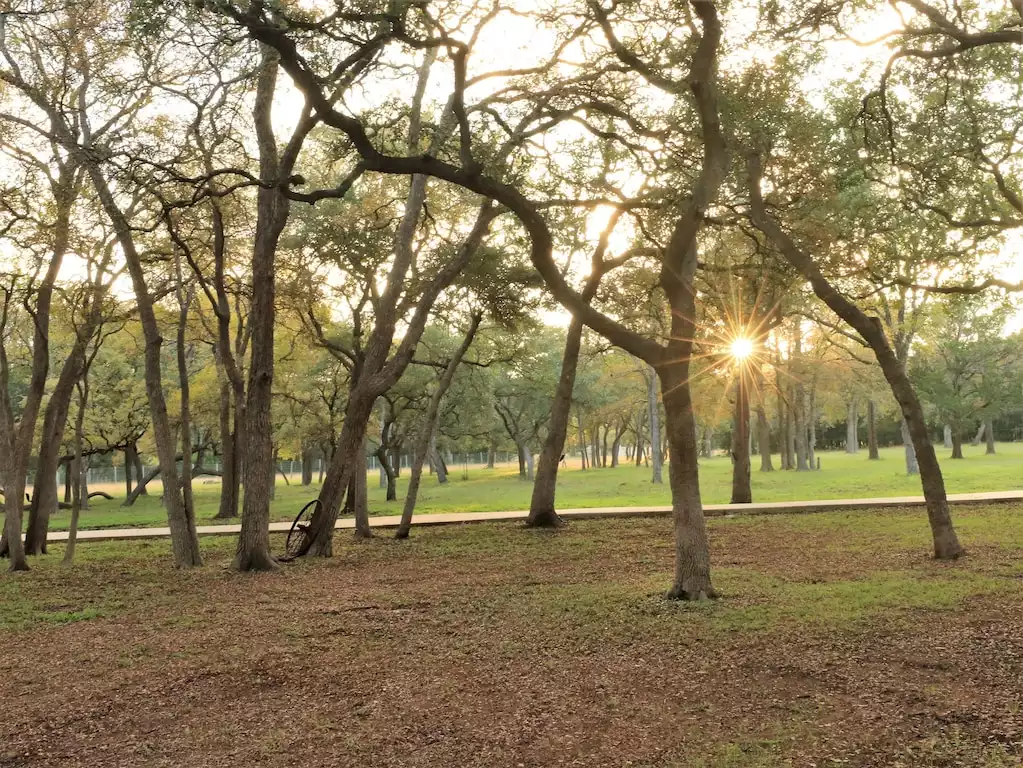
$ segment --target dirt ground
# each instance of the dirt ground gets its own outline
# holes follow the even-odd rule
[[[340,540],[334,560],[286,566],[280,573],[251,576],[227,572],[231,541],[206,539],[207,566],[197,572],[174,572],[164,543],[86,544],[74,569],[62,569],[56,552],[26,575],[4,576],[0,602],[8,621],[0,626],[0,767],[68,766],[825,766],[1013,766],[1023,764],[1023,509],[1006,507],[958,512],[969,557],[953,565],[928,560],[926,522],[919,511],[713,521],[711,525],[716,582],[724,597],[710,605],[670,605],[659,596],[670,580],[671,522],[664,519],[576,522],[556,533],[527,531],[513,525],[478,525],[416,531],[409,542]]]

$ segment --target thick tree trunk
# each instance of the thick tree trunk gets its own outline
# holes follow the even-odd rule
[[[651,483],[656,484],[663,484],[662,471],[663,461],[660,447],[662,438],[660,416],[657,393],[658,380],[655,372],[651,366],[644,373],[647,385],[647,399],[648,417],[650,428],[650,449],[652,469]]]
[[[996,453],[996,448],[993,424],[993,420],[989,419],[985,421],[986,451],[986,455],[992,455]]]
[[[611,446],[611,467],[614,468],[619,465],[619,456],[623,431],[621,427],[616,427],[616,431]]]
[[[867,422],[868,430],[868,460],[879,460],[879,449],[877,437],[876,418],[876,406],[873,399],[868,399],[868,418]]]
[[[856,400],[850,400],[847,407],[846,442],[845,450],[847,454],[853,454],[858,453],[859,448],[858,433],[858,404]]]
[[[275,264],[279,240],[288,219],[290,209],[287,197],[275,186],[258,188],[255,232],[251,260],[252,294],[249,324],[251,351],[245,402],[244,441],[238,444],[244,451],[241,469],[245,491],[243,496],[241,528],[233,568],[242,571],[274,570],[278,564],[270,551],[269,526],[272,491],[276,483],[271,415],[274,368],[275,297],[276,293]],[[277,85],[279,62],[277,52],[264,46],[257,83],[253,113],[259,151],[260,174],[262,178],[276,180],[281,173],[290,174],[288,161],[282,163],[271,122],[271,108]],[[292,141],[301,136],[301,129],[297,128]]]
[[[748,387],[749,374],[744,363],[741,363],[736,376],[736,398],[733,417],[732,457],[733,461],[732,488],[730,503],[737,504],[752,503],[750,443],[750,409]]]
[[[960,431],[957,429],[952,431],[951,440],[952,445],[951,448],[951,459],[963,459],[962,445],[963,441]]]
[[[668,594],[669,598],[691,600],[717,597],[711,582],[709,547],[699,487],[698,450],[695,419],[693,412],[688,377],[688,354],[682,362],[664,366],[661,370],[661,385],[665,410],[667,435],[670,447],[669,479],[672,497],[676,553],[674,583]]]

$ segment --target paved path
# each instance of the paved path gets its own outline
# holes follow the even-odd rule
[[[925,504],[922,496],[905,496],[881,498],[770,502],[766,503],[705,505],[705,514],[709,516],[726,516],[801,513],[832,511],[858,511],[897,506],[904,507],[920,507]],[[493,521],[512,521],[525,519],[528,511],[500,511],[494,512],[442,513],[415,515],[412,523],[417,526],[441,525]],[[644,507],[609,507],[559,510],[559,514],[564,518],[587,519],[613,517],[665,516],[670,514],[671,506],[648,506]],[[119,540],[170,537],[169,528],[138,528],[79,530],[78,540]],[[953,494],[948,497],[950,504],[1023,502],[1023,490],[979,493]],[[241,528],[238,524],[198,526],[199,536],[237,534]],[[388,528],[398,526],[400,516],[371,516],[370,527]],[[48,541],[54,542],[67,541],[67,531],[56,531],[48,533]],[[349,517],[337,520],[336,529],[352,529],[355,521]],[[291,522],[270,523],[270,530],[274,532],[289,531]]]

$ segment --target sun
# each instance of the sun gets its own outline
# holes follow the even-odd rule
[[[750,339],[742,337],[738,337],[733,339],[730,345],[730,355],[737,360],[742,361],[748,358],[753,354],[754,348],[754,342]]]

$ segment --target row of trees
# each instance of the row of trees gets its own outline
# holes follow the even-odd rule
[[[909,468],[920,472],[937,558],[960,556],[926,414],[909,370],[955,435],[966,428],[965,399],[992,410],[1012,393],[995,394],[1002,365],[970,362],[955,376],[946,332],[919,354],[924,323],[954,323],[954,298],[933,311],[933,293],[969,298],[1016,287],[997,277],[1007,233],[1023,224],[1023,196],[1018,183],[1021,7],[864,3],[671,2],[599,4],[369,3],[323,11],[286,3],[14,2],[0,14],[0,138],[13,181],[3,190],[5,260],[11,263],[5,328],[24,309],[28,360],[23,393],[14,390],[11,357],[4,355],[0,409],[6,509],[4,541],[14,570],[26,567],[20,532],[24,477],[35,455],[40,480],[32,497],[29,551],[41,549],[71,400],[107,341],[122,331],[134,335],[177,565],[200,564],[190,486],[198,414],[190,365],[216,373],[217,442],[224,461],[223,515],[234,514],[244,484],[237,569],[273,569],[268,530],[275,450],[286,422],[306,439],[302,354],[335,375],[321,396],[337,404],[324,428],[330,456],[304,554],[330,555],[336,518],[344,504],[356,514],[358,535],[368,535],[364,483],[370,432],[401,431],[390,402],[411,370],[431,368],[430,390],[413,443],[420,470],[460,372],[491,369],[494,412],[530,470],[534,446],[542,439],[529,523],[555,526],[554,480],[570,425],[584,326],[629,355],[618,362],[645,382],[646,441],[656,470],[666,452],[675,518],[676,574],[671,597],[714,597],[696,461],[704,447],[696,418],[721,397],[695,401],[703,382],[734,382],[736,496],[742,497],[750,406],[764,444],[770,398],[749,393],[774,391],[784,461],[810,467],[819,405],[808,353],[824,337],[840,357],[881,373],[898,407]],[[998,308],[982,297],[958,339],[971,353],[1001,335]],[[562,346],[524,322],[552,299],[573,315]],[[515,392],[546,360],[561,359],[547,410]],[[55,358],[49,325],[59,310],[67,315],[69,354]],[[829,63],[851,41],[876,53],[838,73]],[[756,354],[740,364],[727,353],[736,338],[748,339]],[[444,338],[442,355],[425,356],[431,326]],[[873,42],[856,35],[883,22],[886,32]],[[62,361],[49,394],[50,359]]]

